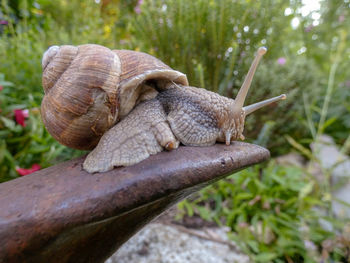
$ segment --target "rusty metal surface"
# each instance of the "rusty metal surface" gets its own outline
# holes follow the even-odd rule
[[[270,158],[267,149],[254,145],[240,142],[236,142],[229,146],[219,144],[209,147],[181,147],[174,151],[157,154],[134,166],[117,168],[109,172],[96,174],[89,174],[82,170],[83,157],[73,160],[39,171],[35,173],[0,185],[0,262],[102,262],[144,225],[170,206],[197,190],[227,175]]]

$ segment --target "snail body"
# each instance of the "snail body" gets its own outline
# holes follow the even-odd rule
[[[285,94],[244,108],[243,103],[259,60],[266,51],[264,47],[260,49],[235,100],[224,97],[204,89],[188,86],[186,75],[170,68],[159,60],[145,53],[125,50],[112,50],[98,45],[88,44],[80,46],[53,46],[44,53],[42,64],[43,68],[43,86],[45,93],[42,103],[41,111],[43,122],[52,136],[61,143],[73,148],[92,150],[84,161],[83,168],[90,173],[107,171],[116,166],[125,166],[135,164],[164,149],[169,150],[175,149],[181,144],[195,146],[209,146],[218,141],[229,145],[232,140],[244,139],[243,133],[245,116],[263,106],[285,98]]]

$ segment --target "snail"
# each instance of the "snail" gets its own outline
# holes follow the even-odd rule
[[[245,117],[261,107],[286,98],[285,94],[244,107],[244,101],[259,61],[266,52],[266,47],[259,48],[243,84],[234,100],[204,89],[189,86],[186,75],[171,68],[156,58],[145,53],[127,50],[113,50],[96,44],[87,44],[78,46],[67,45],[50,47],[43,55],[42,64],[43,71],[42,82],[45,94],[41,106],[41,113],[44,124],[51,135],[62,144],[76,149],[91,150],[84,161],[83,168],[90,173],[107,171],[116,166],[128,166],[139,162],[165,149],[170,150],[178,148],[179,144],[194,146],[209,146],[219,142],[225,142],[228,146],[233,140],[244,139],[243,133]]]

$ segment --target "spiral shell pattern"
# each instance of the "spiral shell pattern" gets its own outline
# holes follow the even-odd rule
[[[97,144],[101,136],[119,120],[128,114],[133,108],[142,91],[143,83],[148,80],[158,80],[160,88],[166,88],[164,83],[172,81],[179,84],[188,85],[187,78],[183,73],[173,70],[158,59],[145,53],[125,50],[111,50],[100,45],[86,44],[87,45],[75,46],[67,45],[50,47],[44,54],[42,62],[43,71],[42,82],[45,94],[41,107],[41,113],[44,124],[51,135],[57,140],[68,147],[85,150],[93,149]]]

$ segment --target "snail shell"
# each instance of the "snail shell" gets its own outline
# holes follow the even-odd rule
[[[69,147],[84,150],[89,150],[95,147],[103,134],[125,116],[141,101],[156,97],[157,92],[149,83],[156,83],[157,89],[166,89],[169,83],[189,85],[185,74],[172,69],[154,57],[145,53],[126,50],[111,50],[103,46],[92,44],[78,46],[65,45],[61,46],[53,46],[46,51],[43,57],[42,64],[43,72],[42,81],[45,94],[41,107],[41,113],[44,124],[51,135],[61,143]]]

